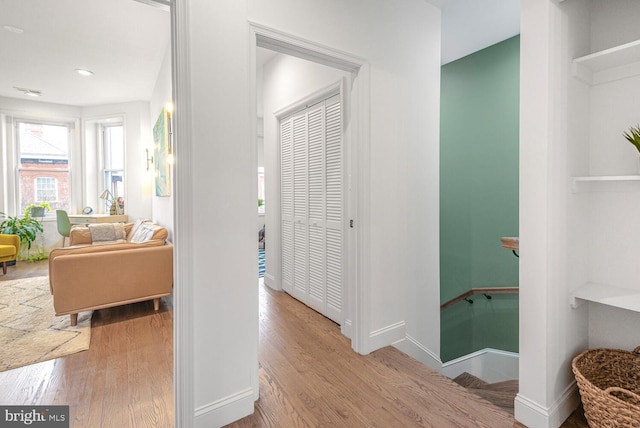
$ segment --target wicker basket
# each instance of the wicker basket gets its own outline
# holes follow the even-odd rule
[[[572,368],[576,378],[585,412],[586,417],[590,427],[627,427],[640,428],[640,345],[633,352],[611,349],[594,349],[585,351],[573,359]]]

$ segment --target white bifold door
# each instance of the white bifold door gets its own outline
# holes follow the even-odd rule
[[[344,212],[342,118],[340,96],[336,95],[280,120],[281,160],[281,200],[283,289],[300,301],[338,323],[342,324],[343,292],[343,241]]]

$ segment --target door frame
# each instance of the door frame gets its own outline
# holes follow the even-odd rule
[[[344,105],[352,111],[351,122],[346,125],[351,143],[347,157],[351,171],[347,185],[353,196],[347,203],[348,218],[355,220],[356,228],[348,229],[348,296],[350,320],[346,320],[343,333],[351,337],[353,351],[366,355],[370,350],[371,304],[367,286],[370,282],[370,145],[370,109],[371,71],[369,63],[364,59],[249,21],[248,26],[250,34],[249,42],[250,66],[255,70],[257,46],[263,47],[351,72],[351,91]],[[174,147],[174,155],[183,161],[174,167],[173,184],[176,191],[174,198],[174,284],[182,284],[174,289],[174,421],[177,426],[191,427],[194,422],[195,397],[193,364],[195,347],[193,308],[194,304],[193,273],[189,268],[193,255],[193,248],[181,237],[194,235],[194,225],[188,221],[195,196],[191,188],[192,174],[189,162],[193,155],[192,132],[189,121],[192,116],[192,109],[187,95],[191,93],[190,62],[189,1],[156,0],[171,7],[172,89],[175,109],[173,119],[175,140],[184,142]],[[253,130],[257,128],[256,76],[254,72],[249,83],[249,93],[252,105],[250,123]],[[257,147],[256,134],[252,132],[255,147]],[[257,166],[257,149],[253,154]]]
[[[370,153],[369,137],[370,121],[370,66],[365,59],[277,30],[249,20],[251,66],[255,70],[256,52],[257,46],[349,72],[351,81],[345,91],[350,89],[349,93],[343,93],[343,110],[348,113],[343,113],[345,138],[348,142],[348,149],[345,157],[347,164],[346,186],[348,193],[345,206],[347,219],[354,219],[355,228],[346,228],[346,286],[344,291],[347,304],[345,321],[341,327],[342,333],[351,338],[352,350],[364,354],[369,353],[370,307],[366,285],[370,283],[369,255],[370,229],[369,199]],[[257,82],[254,74],[250,83],[250,94],[253,112],[257,111]],[[253,130],[257,128],[257,118],[254,113],[251,118]],[[279,212],[276,221],[280,221]]]

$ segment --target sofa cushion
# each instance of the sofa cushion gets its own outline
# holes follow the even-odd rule
[[[75,246],[92,245],[91,233],[89,227],[74,225],[71,230],[69,240],[69,246]],[[139,222],[144,223],[148,222],[157,227],[150,240],[156,240],[160,241],[160,244],[164,244],[168,236],[168,231],[165,227],[158,226],[150,222],[150,220],[142,220]],[[123,225],[127,238],[127,242],[132,242],[131,239],[132,234],[135,223],[128,223]]]
[[[84,226],[73,225],[70,232],[69,241],[69,246],[87,245],[91,245],[92,241],[91,239],[91,235],[90,231],[88,227]]]
[[[16,255],[16,247],[12,245],[0,245],[0,257],[5,257],[12,256]]]
[[[50,267],[52,262],[56,257],[61,256],[82,254],[99,253],[113,251],[130,250],[135,249],[144,250],[145,248],[165,245],[165,242],[158,240],[154,240],[144,243],[126,243],[107,245],[88,245],[72,246],[61,248],[54,248],[49,254]]]

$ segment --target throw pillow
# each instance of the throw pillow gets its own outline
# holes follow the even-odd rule
[[[151,222],[151,220],[149,219],[144,219],[138,218],[134,223],[127,237],[128,240],[130,241],[137,231],[142,224],[147,222]]]
[[[139,226],[131,237],[130,242],[135,243],[140,243],[147,242],[151,240],[156,230],[160,229],[160,226],[154,224],[149,222],[145,222],[139,225]]]
[[[89,228],[91,235],[92,241],[93,243],[115,241],[121,240],[125,239],[124,227],[124,223],[104,223],[102,224],[90,224]]]

